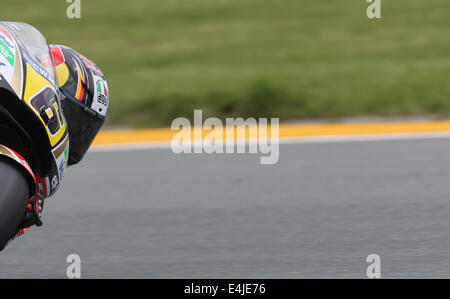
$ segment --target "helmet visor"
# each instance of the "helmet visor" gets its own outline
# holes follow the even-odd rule
[[[63,111],[68,125],[69,133],[69,154],[68,165],[74,165],[80,162],[91,145],[104,123],[105,118],[89,108],[81,104],[76,100],[71,98],[66,95],[62,100]]]

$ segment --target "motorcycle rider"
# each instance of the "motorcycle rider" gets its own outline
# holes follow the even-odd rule
[[[50,45],[50,47],[56,72],[57,80],[61,96],[61,104],[63,113],[67,123],[69,134],[69,143],[68,166],[75,165],[81,161],[104,123],[109,104],[109,92],[108,85],[102,72],[95,63],[90,60],[69,47],[58,45]],[[38,204],[34,206],[30,205],[18,229],[16,237],[25,233],[31,226],[35,225],[39,226],[42,224],[40,219],[44,201],[46,195],[36,191],[36,195]]]

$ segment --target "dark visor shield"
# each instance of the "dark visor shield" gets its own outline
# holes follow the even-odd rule
[[[74,165],[81,161],[87,151],[91,145],[102,126],[104,124],[105,118],[86,106],[84,106],[75,99],[72,99],[70,96],[63,93],[64,95],[61,102],[66,120],[68,124],[69,134],[69,154],[68,165]]]

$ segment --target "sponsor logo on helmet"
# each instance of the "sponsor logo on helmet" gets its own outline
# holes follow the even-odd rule
[[[83,62],[84,65],[89,69],[97,73],[102,76],[104,76],[102,71],[96,66],[96,64],[84,56],[78,53],[77,53],[79,57],[80,57]]]
[[[104,105],[104,106],[108,106],[109,104],[108,94],[108,90],[104,82],[105,81],[99,80],[98,79],[97,84],[98,102]]]

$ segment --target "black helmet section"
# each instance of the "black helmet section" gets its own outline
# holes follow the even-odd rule
[[[69,152],[68,165],[74,165],[80,162],[91,145],[100,129],[104,125],[105,118],[89,108],[85,107],[80,103],[63,92],[63,95],[61,103],[66,120],[68,124],[69,136]]]
[[[59,86],[61,93],[61,103],[68,127],[69,133],[69,154],[68,165],[74,165],[81,161],[87,151],[104,123],[109,103],[109,92],[107,83],[100,69],[90,60],[70,48],[63,46],[50,46],[52,51]]]

